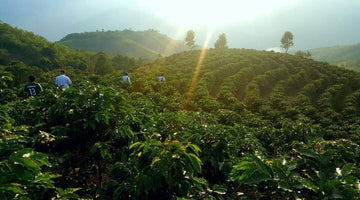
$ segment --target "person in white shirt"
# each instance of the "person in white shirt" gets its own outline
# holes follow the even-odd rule
[[[162,73],[160,77],[159,75],[158,81],[161,82],[165,82],[165,78]]]
[[[131,81],[129,75],[128,77],[128,72],[125,72],[125,76],[122,77],[122,81],[125,82],[129,82],[127,83],[131,84]]]
[[[62,85],[63,89],[69,89],[69,87],[72,83],[69,77],[65,75],[65,74],[64,70],[61,70],[61,74],[60,75],[56,77],[55,81],[55,85],[59,87],[61,87]]]
[[[164,74],[161,74],[161,76],[159,76],[159,82],[165,82],[165,79]]]

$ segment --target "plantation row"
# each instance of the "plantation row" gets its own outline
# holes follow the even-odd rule
[[[29,67],[19,61],[0,68],[0,175],[0,199],[336,199],[359,199],[360,158],[359,117],[359,105],[360,95],[359,74],[329,65],[298,57],[270,52],[231,49],[227,50],[208,50],[199,62],[201,51],[186,52],[163,58],[128,72],[133,84],[122,83],[122,71],[101,76],[68,67],[64,69],[73,82],[70,89],[63,91],[54,87],[54,78],[58,75],[59,70],[45,72],[36,67]],[[22,90],[28,75],[35,75],[45,90],[34,98],[26,98]],[[167,82],[158,82],[157,77],[163,72]]]
[[[200,52],[179,54],[158,60],[139,73],[134,75],[135,79],[132,91],[143,92],[147,90],[156,91],[159,86],[152,84],[157,74],[164,73],[167,79],[167,87],[171,87],[174,92],[186,97],[180,104],[185,104],[187,109],[211,112],[224,108],[234,110],[241,114],[244,110],[263,116],[259,112],[264,109],[280,111],[282,116],[286,116],[293,119],[303,117],[325,127],[331,125],[325,121],[338,124],[342,127],[343,120],[351,115],[351,120],[357,120],[359,105],[355,100],[350,103],[348,99],[354,99],[360,87],[360,77],[358,73],[300,57],[284,55],[276,53],[247,50],[227,50],[221,51],[209,50],[206,54],[204,61],[201,66],[196,69]],[[191,94],[189,93],[191,87],[195,88]],[[192,80],[195,76],[199,80]],[[194,73],[198,70],[198,75]],[[286,113],[290,109],[290,113]]]

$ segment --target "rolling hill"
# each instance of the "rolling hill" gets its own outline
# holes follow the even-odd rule
[[[240,113],[245,110],[277,120],[279,116],[297,119],[305,119],[328,127],[325,121],[330,118],[332,122],[343,123],[350,110],[355,109],[351,112],[358,113],[360,108],[357,102],[360,86],[360,74],[320,62],[280,53],[266,52],[251,50],[230,49],[225,51],[213,50],[208,50],[200,63],[201,51],[187,52],[160,59],[149,66],[139,68],[134,76],[134,82],[133,89],[141,91],[150,89],[142,86],[148,82],[154,80],[156,75],[164,73],[166,77],[168,86],[183,95],[184,99],[182,103],[186,109],[192,109],[216,113],[218,109],[229,109]],[[168,103],[161,106],[168,107]],[[136,77],[145,76],[141,79]]]
[[[0,23],[0,65],[8,65],[15,61],[23,62],[25,65],[38,67],[43,70],[50,70],[67,67],[71,67],[75,69],[85,70],[91,73],[104,74],[112,72],[114,70],[126,70],[142,64],[149,61],[143,59],[118,55],[113,57],[103,53],[93,53],[75,50],[72,50],[67,46],[51,42],[40,36],[30,32],[15,28],[5,23]]]
[[[170,38],[163,34],[161,34],[157,31],[153,30],[140,31],[125,30],[121,31],[103,31],[79,33],[73,33],[66,36],[56,43],[62,44],[74,49],[92,52],[103,52],[113,56],[118,55],[155,59],[160,54],[166,56],[183,51],[187,49],[183,41],[177,41]]]
[[[149,200],[165,199],[357,199],[360,195],[359,185],[360,169],[360,73],[303,57],[280,53],[242,49],[213,49],[188,51],[158,58],[151,62],[128,70],[132,83],[120,81],[124,71],[111,67],[116,60],[131,61],[119,56],[111,57],[104,53],[93,54],[75,51],[61,45],[49,43],[34,35],[5,25],[1,42],[4,62],[0,67],[0,186],[0,199],[132,199]],[[86,68],[74,70],[72,66],[65,68],[73,82],[69,90],[61,90],[54,86],[54,79],[58,74],[56,59],[61,52],[56,48],[65,48],[66,61],[76,59],[78,54],[84,56]],[[45,91],[30,99],[24,90],[28,75],[35,75]],[[47,57],[50,61],[45,68],[33,68],[30,64],[38,62],[32,53]],[[55,49],[55,58],[42,53],[43,45]],[[166,77],[166,82],[158,82],[157,78],[162,74]],[[91,72],[92,66],[97,73]],[[28,55],[26,49],[32,50]]]
[[[360,44],[356,44],[354,45],[342,46],[338,46],[322,48],[313,49],[309,50],[312,54],[312,58],[316,60],[328,62],[328,63],[341,66],[346,68],[353,69],[359,71],[360,69]]]
[[[20,61],[30,66],[36,66],[42,69],[49,70],[62,67],[70,66],[76,69],[86,69],[87,64],[86,60],[87,55],[85,53],[77,51],[73,51],[69,48],[65,46],[52,43],[48,41],[44,38],[40,36],[34,34],[34,33],[15,28],[5,23],[0,23],[0,65],[6,65],[15,60]]]

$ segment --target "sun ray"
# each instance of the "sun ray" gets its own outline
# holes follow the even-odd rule
[[[213,33],[214,27],[210,27],[207,33],[206,39],[205,41],[201,52],[196,66],[194,74],[191,80],[191,83],[189,89],[187,93],[187,97],[185,101],[184,107],[186,107],[186,106],[193,95],[193,93],[199,80],[199,73],[200,73],[204,58],[209,45],[210,39]]]

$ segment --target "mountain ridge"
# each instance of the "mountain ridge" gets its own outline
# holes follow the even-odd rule
[[[165,56],[180,52],[188,49],[183,41],[174,40],[164,34],[162,34],[153,29],[142,31],[135,31],[128,29],[123,30],[107,31],[86,32],[80,33],[72,33],[67,35],[56,43],[62,44],[68,46],[73,49],[77,49],[85,51],[96,52],[103,52],[113,56],[118,55],[139,57],[146,58],[155,58],[159,55],[165,55]]]

